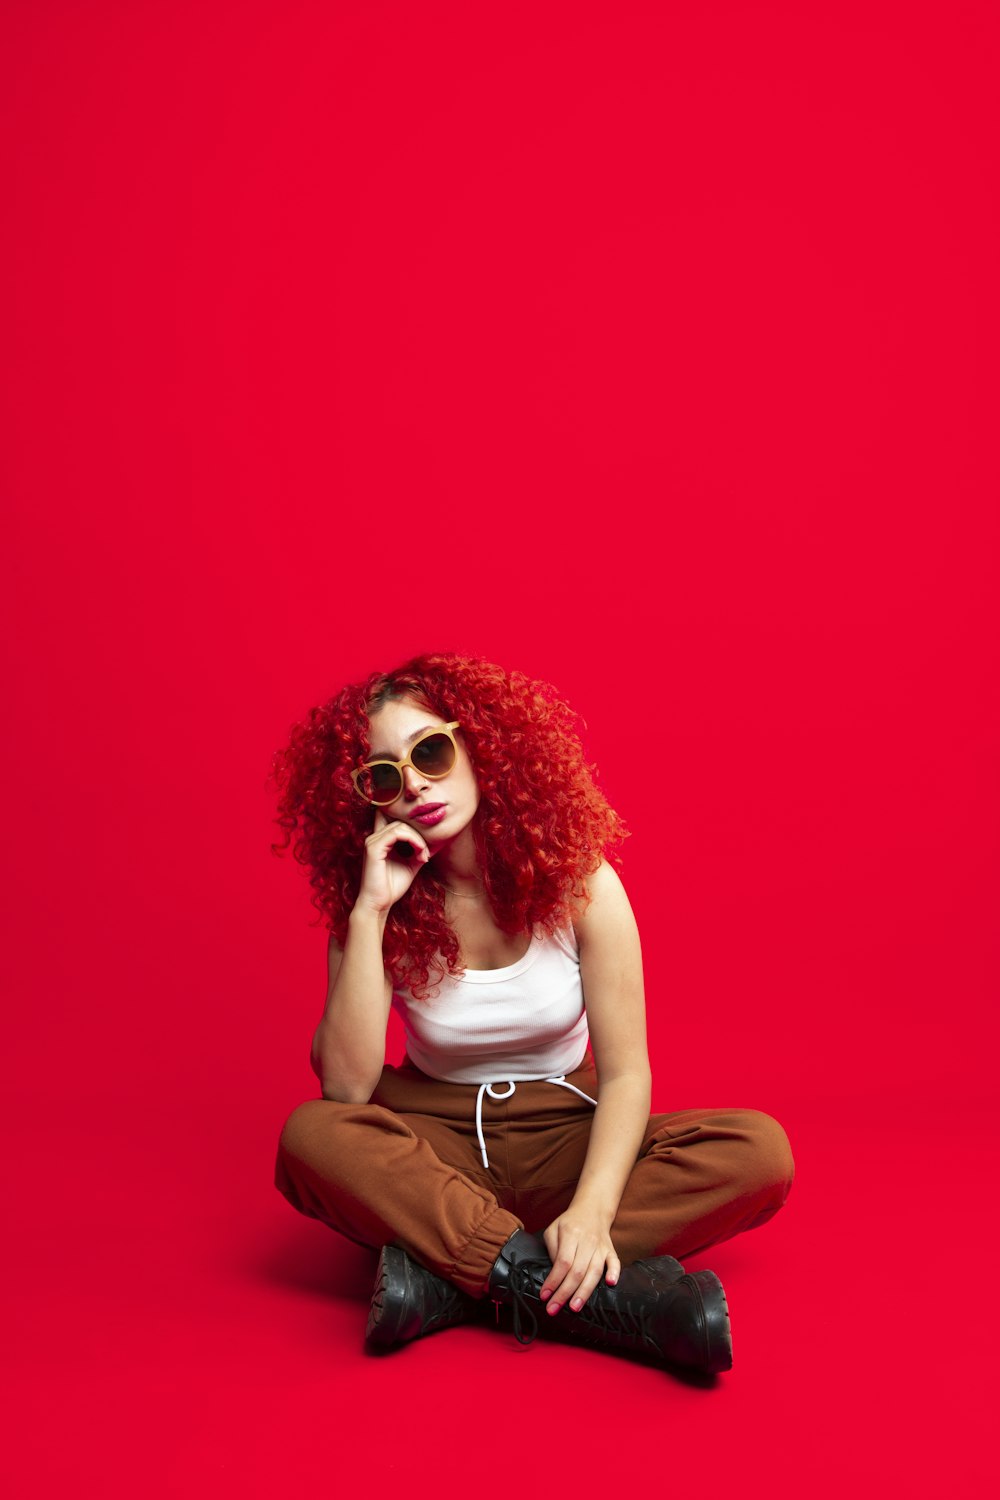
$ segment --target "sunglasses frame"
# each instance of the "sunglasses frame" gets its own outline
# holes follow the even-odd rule
[[[454,721],[446,725],[436,726],[425,731],[414,742],[408,755],[402,761],[393,761],[383,758],[367,762],[350,773],[356,792],[367,805],[378,807],[388,806],[402,795],[405,788],[403,772],[408,765],[420,775],[432,780],[444,779],[453,769],[458,755],[458,745],[453,732],[460,727],[459,721]],[[451,741],[455,755],[452,765],[444,772],[433,774],[422,770],[413,763],[412,758],[413,753],[422,742],[435,735],[443,735]],[[358,782],[362,773],[379,765],[388,765],[397,770],[400,778],[400,788],[396,795],[387,802],[378,802],[363,793]]]

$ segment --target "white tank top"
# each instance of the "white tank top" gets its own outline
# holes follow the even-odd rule
[[[514,964],[494,970],[467,970],[460,977],[444,976],[437,995],[417,1001],[403,988],[393,992],[393,1005],[403,1020],[408,1058],[423,1072],[442,1081],[469,1084],[546,1079],[577,1070],[585,1058],[589,1036],[580,971],[579,950],[572,924],[551,936],[536,931],[525,955]]]

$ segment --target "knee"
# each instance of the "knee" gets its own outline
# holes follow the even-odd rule
[[[289,1158],[306,1163],[321,1161],[327,1170],[335,1161],[351,1162],[362,1149],[372,1127],[377,1131],[393,1130],[406,1133],[406,1126],[388,1111],[380,1106],[369,1104],[354,1104],[322,1098],[315,1098],[305,1102],[292,1111],[282,1128],[278,1149],[279,1158]]]
[[[278,1147],[279,1157],[289,1157],[300,1160],[308,1160],[315,1150],[319,1136],[330,1137],[334,1122],[331,1116],[331,1101],[317,1098],[305,1102],[292,1111],[285,1123],[280,1134]]]
[[[747,1147],[742,1164],[746,1176],[748,1189],[776,1200],[778,1207],[785,1202],[792,1185],[795,1169],[789,1138],[781,1124],[769,1114],[755,1110],[740,1111],[740,1128]]]

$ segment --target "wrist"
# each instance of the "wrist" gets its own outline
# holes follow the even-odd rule
[[[584,1215],[589,1219],[596,1222],[605,1230],[609,1231],[617,1210],[617,1202],[612,1203],[608,1195],[596,1186],[581,1186],[574,1195],[570,1208],[574,1213]]]
[[[380,942],[386,924],[389,908],[382,909],[369,905],[359,898],[351,912],[348,918],[348,929],[353,932],[366,933],[377,932]]]

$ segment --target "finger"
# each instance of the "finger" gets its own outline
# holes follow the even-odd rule
[[[547,1312],[553,1316],[574,1297],[591,1264],[592,1254],[584,1250],[580,1250],[566,1273],[553,1292],[547,1306]]]
[[[539,1296],[544,1301],[554,1296],[565,1282],[572,1269],[575,1247],[571,1250],[567,1243],[557,1244],[549,1250],[552,1266],[540,1289]]]
[[[621,1264],[619,1258],[612,1250],[608,1255],[604,1279],[606,1283],[610,1286],[617,1284],[621,1270]]]
[[[540,1298],[543,1302],[547,1300],[558,1283],[559,1278],[555,1271],[555,1263],[558,1251],[558,1241],[556,1235],[546,1230],[543,1237],[550,1260],[553,1264],[539,1291]]]
[[[589,1268],[570,1299],[568,1305],[575,1312],[580,1311],[600,1282],[604,1269],[604,1257],[598,1253],[592,1260]]]
[[[387,822],[383,828],[372,833],[366,842],[383,853],[383,857],[387,857],[396,843],[405,841],[413,846],[416,855],[420,855],[424,861],[429,857],[429,849],[421,834],[407,824],[397,820],[392,822]]]
[[[559,1251],[559,1236],[554,1229],[547,1229],[541,1237],[546,1243],[546,1249],[549,1253],[549,1259],[554,1267]],[[546,1278],[541,1285],[540,1296],[547,1298],[555,1287],[555,1271],[550,1271]]]
[[[422,836],[405,823],[396,824],[397,834],[394,843],[406,843],[412,847],[412,855],[406,857],[405,863],[422,865],[430,859],[430,851]]]

